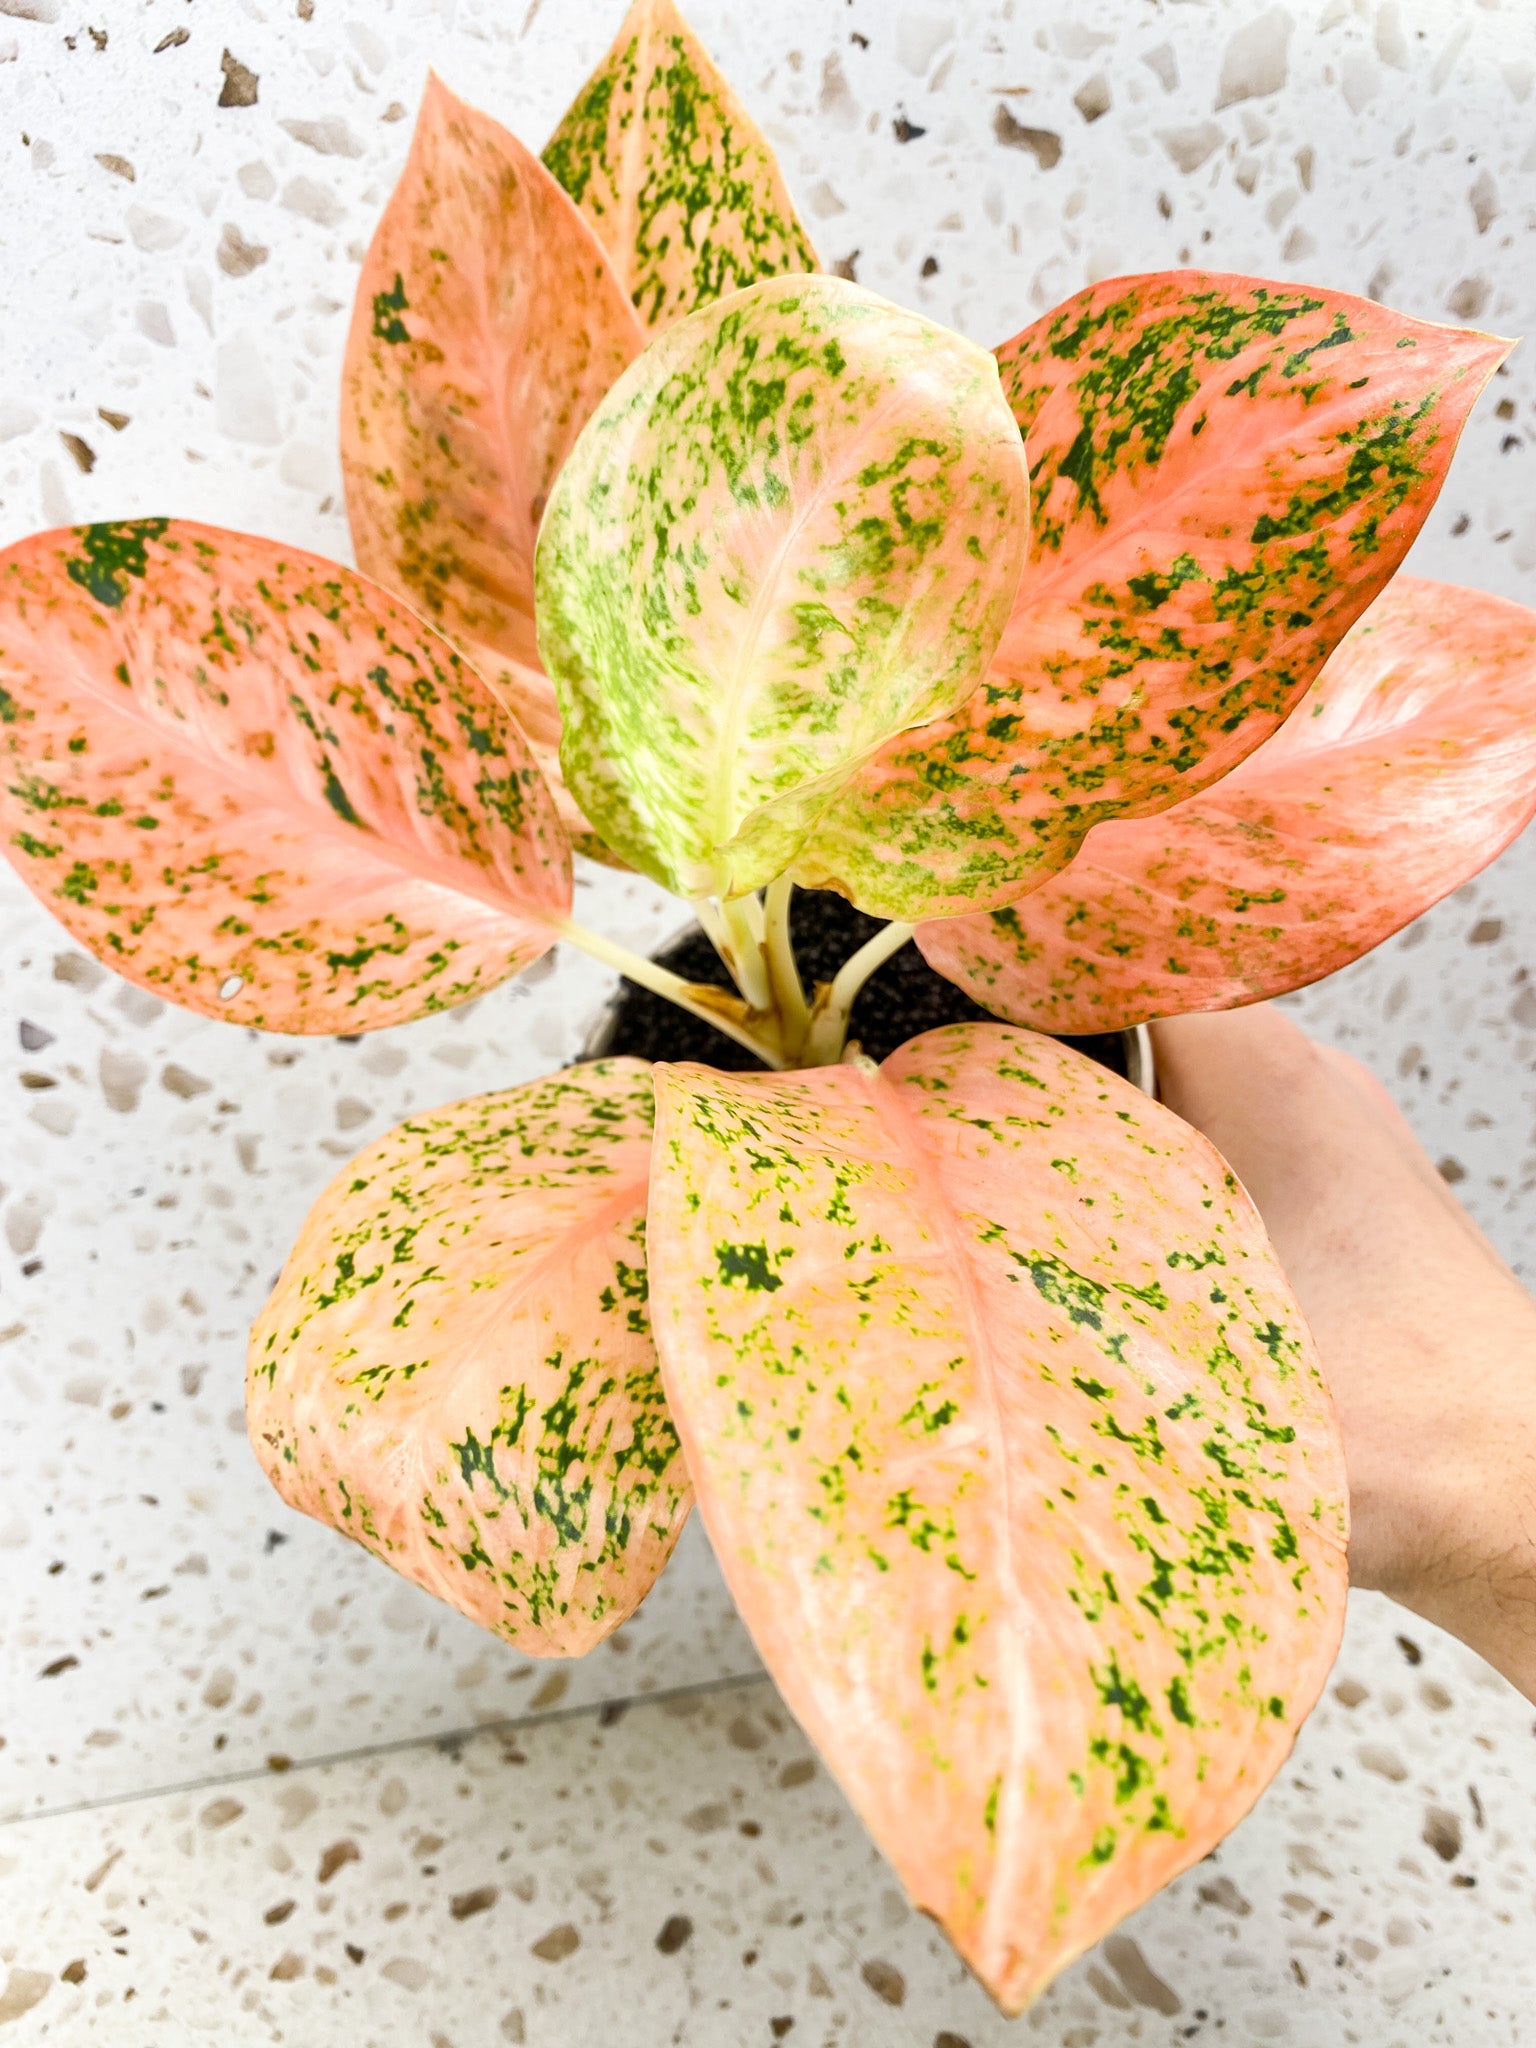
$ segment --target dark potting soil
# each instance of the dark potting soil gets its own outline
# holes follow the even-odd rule
[[[850,1035],[870,1058],[880,1061],[919,1033],[951,1023],[999,1021],[929,967],[913,944],[906,945],[869,978],[853,1007]],[[600,1048],[602,1053],[658,1060],[700,1062],[727,1071],[761,1070],[761,1061],[733,1040],[648,990],[624,980]],[[847,959],[881,928],[881,921],[857,911],[836,893],[797,891],[791,905],[791,936],[808,994],[816,982],[830,981]],[[689,980],[730,987],[729,976],[708,938],[696,926],[654,956],[658,962]],[[1121,1035],[1107,1033],[1062,1040],[1120,1075],[1126,1072]]]

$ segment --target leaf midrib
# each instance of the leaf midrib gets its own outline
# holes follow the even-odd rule
[[[812,516],[824,506],[836,483],[846,478],[855,455],[901,404],[903,384],[893,382],[878,405],[863,417],[854,435],[842,446],[837,464],[829,465],[775,545],[759,582],[725,690],[724,717],[718,729],[712,789],[701,808],[707,846],[713,856],[739,836],[740,824],[733,824],[742,762],[740,740],[747,714],[752,670],[763,631],[776,609],[786,563]],[[822,783],[855,771],[862,761],[851,769],[832,766],[803,785],[813,791]],[[794,793],[785,791],[755,809],[764,810]],[[872,744],[862,759],[868,759],[891,734]]]
[[[891,1131],[915,1175],[915,1188],[927,1188],[926,1216],[931,1228],[943,1239],[962,1308],[967,1336],[987,1407],[986,1424],[1000,1506],[992,1521],[1001,1555],[1000,1578],[1005,1603],[1006,1657],[1004,1664],[1009,1716],[1009,1752],[995,1819],[993,1865],[982,1916],[979,1946],[982,1955],[1005,1939],[1014,1913],[1014,1890],[1023,1849],[1026,1763],[1031,1749],[1031,1696],[1026,1665],[1028,1612],[1018,1580],[1014,1543],[1013,1486],[998,1383],[1000,1360],[978,1302],[971,1268],[974,1246],[966,1236],[949,1193],[938,1149],[927,1144],[924,1123],[907,1105],[900,1088],[882,1069],[865,1082],[880,1122]]]
[[[476,902],[504,916],[547,925],[558,923],[558,913],[543,906],[523,908],[490,886],[468,887],[440,857],[407,847],[367,826],[346,827],[319,798],[305,802],[291,783],[285,784],[294,801],[285,804],[257,779],[240,773],[224,756],[202,752],[186,738],[184,721],[160,721],[146,709],[135,686],[127,704],[103,688],[90,668],[82,665],[75,670],[76,687],[102,708],[104,716],[154,737],[157,754],[181,754],[194,767],[239,795],[250,797],[254,808],[299,820],[308,838],[323,838],[354,853],[367,849],[381,867],[395,867],[428,884]],[[241,809],[239,820],[242,829],[250,825],[250,810]],[[204,817],[203,822],[212,835],[220,829],[216,821]],[[489,705],[502,717],[507,716],[493,698]],[[134,650],[117,643],[131,660]],[[32,672],[41,682],[42,666]]]

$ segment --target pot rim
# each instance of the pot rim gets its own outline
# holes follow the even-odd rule
[[[1157,1091],[1155,1055],[1149,1027],[1142,1023],[1120,1029],[1118,1034],[1124,1048],[1127,1082],[1156,1101]],[[579,1058],[585,1060],[601,1058],[609,1051],[617,1028],[619,1004],[622,1000],[623,980],[621,976],[620,985],[608,999],[583,1040]],[[655,959],[687,937],[702,930],[696,919],[689,919],[661,940],[653,949],[649,957]],[[1065,1034],[1041,1034],[1061,1037]]]

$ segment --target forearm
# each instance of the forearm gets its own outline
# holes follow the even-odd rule
[[[1257,1203],[1317,1342],[1339,1412],[1351,1489],[1353,1583],[1382,1591],[1463,1639],[1536,1702],[1536,1305],[1455,1202],[1386,1096],[1355,1064],[1313,1046],[1278,1013],[1257,1011],[1226,1017],[1186,1018],[1155,1028],[1161,1094],[1223,1152]]]

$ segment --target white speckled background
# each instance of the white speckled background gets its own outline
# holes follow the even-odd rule
[[[1010,2028],[914,1915],[764,1681],[696,1530],[640,1617],[585,1664],[535,1667],[280,1505],[249,1458],[239,1417],[242,1335],[306,1206],[340,1160],[412,1108],[536,1073],[571,1054],[607,985],[576,957],[454,1014],[362,1042],[269,1040],[170,1011],[87,961],[5,871],[0,886],[0,2019],[8,2043],[541,2044],[1043,2044],[1204,2043],[1486,2048],[1536,2037],[1536,1715],[1468,1654],[1372,1598],[1358,1599],[1334,1687],[1256,1815]],[[854,258],[860,280],[993,342],[1092,277],[1189,261],[1375,293],[1417,315],[1536,332],[1536,7],[1531,0],[927,0],[693,0],[692,17],[770,132],[826,260]],[[616,0],[0,0],[0,542],[63,521],[169,511],[348,554],[335,453],[337,375],[357,263],[404,152],[426,64],[537,145],[618,24]],[[1377,1067],[1501,1250],[1528,1273],[1536,1186],[1536,842],[1527,839],[1476,884],[1296,1007]],[[1519,352],[1477,413],[1414,566],[1536,603],[1535,355]],[[644,946],[678,911],[644,884],[591,874],[582,913]],[[224,55],[259,81],[254,105],[219,107]]]

